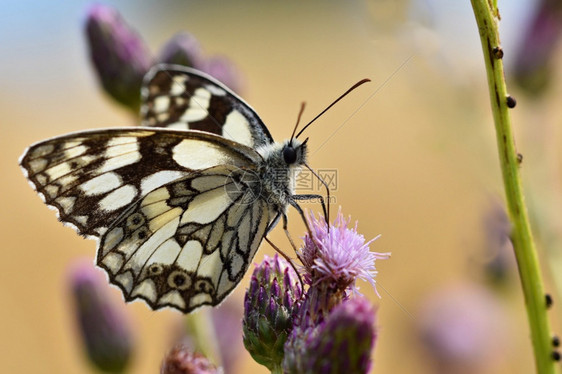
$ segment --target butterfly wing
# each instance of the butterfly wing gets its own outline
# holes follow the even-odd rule
[[[272,143],[273,140],[268,130],[254,110],[246,103],[228,88],[213,78],[199,71],[181,66],[160,64],[151,69],[145,78],[142,90],[141,122],[143,126],[198,130],[216,134],[253,148]]]
[[[130,206],[109,228],[100,241],[97,256],[98,265],[106,269],[112,282],[121,288],[127,301],[142,298],[154,309],[170,306],[186,313],[202,305],[217,305],[230,293],[243,277],[264,235],[271,218],[270,208],[259,194],[259,180],[252,172],[231,166],[222,165],[197,172],[158,188]]]
[[[261,158],[254,150],[212,134],[195,131],[181,131],[165,129],[127,128],[123,129],[110,129],[82,132],[54,138],[32,145],[20,159],[20,163],[30,183],[48,205],[56,209],[60,220],[76,229],[81,235],[98,237],[105,232],[108,224],[118,219],[130,204],[162,185],[184,177],[195,170],[200,170],[222,164],[246,167],[256,164]]]

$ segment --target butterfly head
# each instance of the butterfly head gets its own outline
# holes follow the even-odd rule
[[[303,142],[293,138],[284,142],[282,150],[283,159],[288,166],[298,166],[302,165],[306,163],[307,155],[307,144],[308,138]]]

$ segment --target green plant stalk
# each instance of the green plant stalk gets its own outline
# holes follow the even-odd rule
[[[195,346],[195,350],[201,352],[212,363],[218,367],[222,366],[215,329],[208,309],[202,309],[186,316],[186,323],[187,329],[193,339]]]
[[[512,239],[522,285],[534,352],[537,373],[542,374],[558,373],[556,363],[552,357],[552,351],[550,325],[548,318],[544,289],[538,257],[532,235],[522,189],[522,185],[519,170],[519,163],[508,112],[507,100],[508,96],[505,82],[498,28],[498,12],[495,0],[471,0],[480,35],[486,68],[492,109],[495,125],[498,149],[509,215],[512,223]]]

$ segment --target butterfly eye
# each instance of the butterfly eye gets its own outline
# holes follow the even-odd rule
[[[289,145],[284,147],[283,152],[284,161],[289,165],[295,163],[297,159],[297,154],[296,149]]]

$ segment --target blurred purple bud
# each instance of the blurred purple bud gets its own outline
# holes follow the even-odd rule
[[[242,90],[242,81],[240,72],[232,62],[226,56],[212,56],[202,61],[196,68],[210,75],[221,82],[235,92],[240,93]]]
[[[542,0],[537,3],[534,13],[530,16],[530,21],[527,27],[516,55],[512,60],[516,62],[513,68],[513,73],[516,83],[531,94],[540,94],[547,89],[551,79],[553,78],[552,71],[554,67],[552,62],[562,35],[562,3],[558,0]]]
[[[283,365],[285,372],[296,373],[368,373],[371,366],[371,355],[377,336],[374,325],[376,313],[369,301],[361,297],[357,297],[352,299],[348,299],[335,306],[324,322],[314,327],[302,330],[298,328],[294,330],[286,344]]]
[[[193,67],[197,68],[201,65],[202,57],[202,53],[200,44],[196,38],[191,34],[187,32],[180,32],[175,35],[165,44],[160,53],[159,61],[163,63],[177,64],[189,67]]]
[[[114,373],[123,373],[131,359],[133,348],[133,340],[128,320],[119,308],[111,303],[111,298],[108,292],[109,287],[105,278],[94,266],[90,261],[81,260],[73,265],[70,271],[69,280],[74,307],[75,315],[80,335],[86,352],[90,360],[95,366],[104,371]]]
[[[233,299],[229,298],[219,306],[212,309],[211,316],[216,334],[222,365],[226,373],[230,373],[235,372],[235,368],[238,360],[243,349],[243,343],[241,338],[242,332],[242,325],[241,321],[243,316],[243,312],[237,302]]]
[[[483,225],[485,245],[486,262],[484,266],[485,273],[488,279],[495,285],[501,285],[505,283],[508,277],[510,271],[515,269],[516,267],[512,243],[510,238],[511,230],[511,225],[503,204],[497,200],[493,200],[484,215],[483,220]]]
[[[218,374],[223,372],[222,369],[218,368],[208,361],[206,357],[199,353],[194,352],[183,346],[179,345],[175,347],[167,354],[162,363],[160,373],[163,374]]]
[[[507,345],[507,328],[505,324],[506,316],[500,304],[488,290],[475,285],[470,284],[453,286],[431,295],[424,303],[416,321],[420,340],[429,356],[437,367],[437,373],[452,373],[457,372],[476,373],[483,372],[495,357],[500,356],[501,349]]]
[[[98,4],[91,6],[86,19],[85,30],[90,52],[90,57],[94,66],[103,89],[116,101],[128,107],[136,113],[140,104],[140,88],[144,76],[151,66],[153,62],[150,52],[138,34],[127,25],[116,9],[105,5]]]
[[[272,258],[266,256],[261,264],[255,268],[253,276],[259,284],[259,289],[256,293],[254,286],[247,290],[245,297],[245,307],[243,323],[244,345],[255,361],[265,366],[271,370],[276,370],[280,368],[284,353],[284,344],[292,328],[294,315],[298,307],[302,291],[297,275],[287,262],[276,255]],[[289,281],[284,281],[283,277],[288,277]]]

